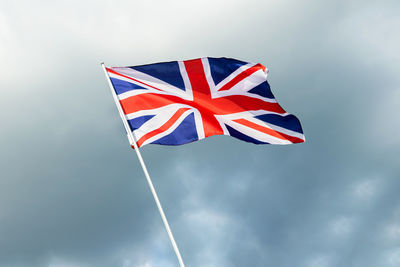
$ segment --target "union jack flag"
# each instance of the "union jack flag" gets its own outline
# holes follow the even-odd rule
[[[183,61],[176,61],[129,67],[110,67],[106,69],[131,130],[136,138],[138,147],[148,144],[179,145],[191,142],[215,135],[229,135],[245,141],[257,144],[283,144],[300,143],[305,141],[302,129],[298,119],[281,108],[275,99],[266,80],[268,71],[263,65],[250,63],[228,58],[213,58],[209,57]]]

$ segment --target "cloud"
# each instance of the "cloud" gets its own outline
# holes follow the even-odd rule
[[[0,88],[0,148],[0,266],[43,266],[55,267],[118,266],[176,266],[177,262],[138,162],[128,144],[99,63],[103,61],[111,65],[130,65],[203,56],[229,56],[265,64],[270,68],[269,80],[273,91],[282,106],[299,117],[303,125],[307,139],[306,144],[282,147],[250,145],[228,137],[216,137],[179,147],[146,146],[142,152],[186,264],[192,266],[295,266],[315,267],[342,266],[398,266],[398,177],[400,173],[397,157],[398,103],[398,2],[394,1],[379,2],[343,1],[329,3],[306,0],[294,3],[289,1],[200,1],[115,1],[57,2],[3,1],[0,5]]]

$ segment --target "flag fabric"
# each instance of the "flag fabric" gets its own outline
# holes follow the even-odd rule
[[[285,144],[300,143],[306,141],[299,121],[295,116],[288,113],[278,104],[273,95],[266,78],[268,71],[263,65],[244,62],[239,60],[227,58],[213,58],[209,57],[190,60],[158,63],[131,67],[110,67],[106,69],[119,101],[131,130],[136,139],[138,147],[148,144],[179,145],[191,142],[215,135],[229,135],[241,140],[257,144]]]

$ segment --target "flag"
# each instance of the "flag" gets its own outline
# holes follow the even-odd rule
[[[129,67],[110,67],[106,69],[126,119],[139,147],[148,144],[179,145],[191,142],[215,135],[229,135],[241,140],[257,144],[285,144],[300,143],[306,141],[299,121],[295,116],[288,113],[278,104],[273,95],[266,78],[268,71],[263,65],[244,62],[239,60],[227,58],[213,58],[209,57],[190,60],[167,62]]]

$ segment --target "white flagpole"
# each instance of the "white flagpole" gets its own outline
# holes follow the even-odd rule
[[[179,262],[180,267],[184,267],[185,266],[182,259],[181,255],[170,228],[166,217],[150,177],[145,164],[142,157],[132,131],[131,131],[128,123],[124,114],[121,106],[108,74],[104,64],[102,61],[101,65],[103,69],[105,74],[116,105],[118,109],[120,116],[122,120],[127,133],[130,144],[134,146],[137,156],[141,165],[149,186],[157,206],[165,227],[174,250]]]

